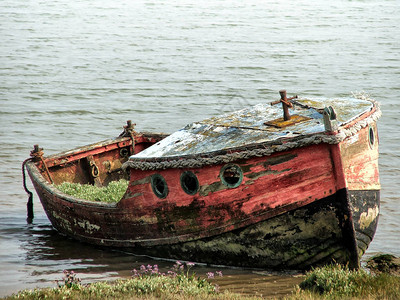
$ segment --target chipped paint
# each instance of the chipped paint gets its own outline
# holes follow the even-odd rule
[[[349,144],[353,144],[358,142],[359,140],[359,134],[355,134],[355,135],[349,138],[348,138],[346,142]]]
[[[379,150],[377,146],[371,149],[369,146],[369,127],[364,127],[357,134],[352,137],[345,139],[340,145],[340,150],[343,163],[343,167],[347,185],[350,190],[380,190],[379,169],[378,160],[379,154]],[[376,124],[373,124],[371,128],[376,129]]]
[[[93,224],[91,224],[88,220],[78,221],[75,219],[74,218],[74,223],[78,225],[80,227],[84,229],[87,233],[92,234],[95,232],[100,230],[100,226]]]
[[[210,192],[211,193],[223,190],[228,189],[228,187],[224,185],[221,181],[218,181],[211,184],[201,186],[199,191],[199,195],[202,196],[208,196]]]
[[[251,173],[244,176],[254,181],[255,180],[256,180],[263,176],[270,175],[276,175],[284,173],[289,171],[292,169],[285,169],[280,171],[274,170],[270,170],[268,169],[263,171]]]
[[[72,231],[71,223],[66,219],[60,216],[57,212],[53,210],[52,212],[52,216],[58,221],[59,225],[65,229],[65,230]]]
[[[146,248],[144,254],[156,256],[161,254],[166,257],[178,259],[190,260],[194,257],[200,261],[213,264],[217,261],[225,264],[246,267],[250,265],[260,268],[277,269],[304,269],[312,265],[321,265],[333,262],[348,264],[352,267],[356,266],[358,262],[350,258],[354,255],[354,250],[349,243],[342,243],[346,233],[342,230],[343,222],[337,215],[340,208],[336,208],[337,199],[332,196],[313,204],[243,228],[217,235],[211,238],[189,241],[180,244],[164,245],[152,248]],[[214,218],[218,216],[209,215]]]
[[[298,155],[295,153],[288,153],[290,154],[286,154],[278,155],[274,157],[269,157],[265,163],[264,162],[264,167],[267,168],[271,167],[269,166],[277,165],[282,163],[287,162],[297,157]]]
[[[368,208],[368,211],[360,214],[359,223],[359,225],[360,229],[364,229],[368,228],[371,224],[371,223],[375,221],[379,214],[379,208],[380,207],[376,206],[373,208]]]

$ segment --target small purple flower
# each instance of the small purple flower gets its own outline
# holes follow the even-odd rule
[[[158,265],[154,265],[153,267],[152,274],[159,274],[159,272]]]
[[[176,261],[176,262],[173,267],[173,270],[177,272],[180,270],[182,270],[183,265],[182,264],[180,261]]]
[[[188,262],[187,265],[188,267],[192,267],[196,264],[192,262]]]
[[[219,277],[223,277],[222,271],[217,271],[215,272]]]
[[[177,273],[173,271],[169,271],[166,273],[170,276],[175,277],[177,276]]]
[[[214,277],[214,273],[212,272],[207,272],[206,274],[208,278],[209,279],[215,278]]]

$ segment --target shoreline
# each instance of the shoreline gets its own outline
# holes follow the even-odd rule
[[[140,270],[132,270],[133,274],[131,278],[119,279],[112,281],[102,281],[86,284],[82,284],[76,273],[64,270],[64,276],[62,280],[56,280],[58,287],[54,288],[45,288],[30,290],[22,290],[17,293],[0,298],[3,299],[15,299],[21,297],[26,300],[36,298],[40,295],[47,295],[49,298],[68,295],[75,299],[79,299],[83,296],[95,299],[103,299],[103,290],[111,294],[107,296],[117,299],[122,299],[128,296],[137,299],[159,298],[168,299],[173,295],[178,296],[183,299],[188,296],[194,297],[193,299],[241,299],[258,299],[262,297],[277,299],[300,299],[305,296],[311,299],[319,299],[325,296],[350,296],[355,299],[363,299],[367,296],[374,297],[374,293],[386,299],[396,299],[391,296],[400,294],[400,259],[390,254],[381,254],[370,258],[367,262],[368,271],[362,268],[354,271],[340,265],[329,265],[309,271],[304,275],[292,275],[296,283],[279,282],[274,275],[267,276],[271,279],[266,281],[265,277],[256,282],[249,277],[247,281],[242,278],[235,278],[230,275],[223,276],[221,271],[209,272],[204,276],[198,276],[191,270],[194,264],[176,262],[172,269],[166,273],[159,271],[158,266],[141,266]],[[247,290],[235,288],[239,280],[246,285]],[[263,293],[260,285],[264,286],[268,294]],[[283,286],[286,292],[281,291]],[[98,296],[94,296],[97,292]]]

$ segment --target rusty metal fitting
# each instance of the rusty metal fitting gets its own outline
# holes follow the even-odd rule
[[[123,126],[124,130],[120,135],[120,137],[133,137],[137,133],[134,129],[136,125],[136,123],[132,123],[132,121],[131,120],[127,120],[127,125]]]
[[[295,98],[297,98],[297,96],[289,98],[287,98],[286,90],[283,90],[279,91],[281,98],[279,101],[284,104],[291,108],[293,107],[293,104],[290,102],[289,101]]]
[[[284,111],[284,117],[283,117],[285,121],[290,120],[291,117],[289,113],[288,108],[292,108],[293,106],[293,104],[289,101],[295,99],[298,97],[297,95],[293,97],[287,98],[286,94],[286,90],[281,90],[279,91],[281,98],[282,99],[269,103],[272,105],[279,104],[277,103],[282,103],[283,113]]]
[[[132,123],[132,121],[131,120],[127,120],[127,125],[125,126],[124,127],[125,130],[129,132],[135,131],[134,130],[134,129],[136,125],[136,123]]]
[[[34,145],[34,149],[30,152],[30,156],[35,159],[41,159],[43,156],[44,155],[43,148],[39,148],[39,145]]]
[[[44,159],[43,156],[44,155],[43,148],[40,148],[39,145],[34,145],[34,148],[30,153],[31,158],[36,162],[40,160],[42,163],[42,171],[45,171],[51,183],[53,183],[53,181],[48,168]]]

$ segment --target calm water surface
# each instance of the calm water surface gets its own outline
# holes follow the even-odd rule
[[[28,157],[33,144],[39,144],[49,154],[116,136],[121,132],[126,120],[132,119],[140,130],[172,132],[192,121],[262,102],[279,99],[278,89],[287,89],[289,94],[336,97],[347,96],[352,92],[365,91],[382,104],[383,116],[379,122],[382,195],[381,214],[377,234],[366,255],[382,252],[400,255],[399,227],[400,145],[399,123],[400,63],[400,2],[372,0],[358,1],[238,1],[131,1],[1,0],[0,5],[0,212],[0,297],[24,288],[40,286],[55,286],[54,280],[61,278],[63,269],[75,270],[85,282],[131,275],[130,270],[143,264],[157,264],[166,269],[172,262],[158,261],[114,251],[107,251],[75,242],[59,235],[52,229],[35,193],[35,218],[32,226],[25,223],[27,197],[22,187],[21,162]],[[222,271],[227,275],[219,282],[224,286],[240,291],[270,295],[288,292],[299,279],[285,274],[274,274],[229,268]],[[198,267],[198,273],[207,272],[207,267]]]

